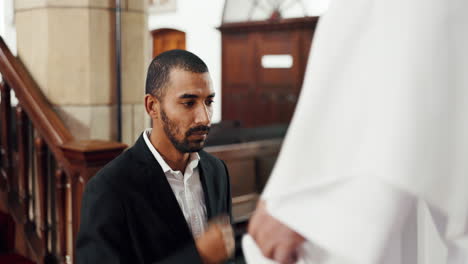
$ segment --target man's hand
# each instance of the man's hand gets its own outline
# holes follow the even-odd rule
[[[208,224],[208,228],[196,241],[196,246],[199,253],[202,259],[205,264],[211,264],[220,263],[225,260],[232,256],[234,249],[234,240],[233,231],[229,221],[229,217],[222,217],[216,219]]]
[[[260,201],[249,223],[248,232],[254,239],[261,250],[264,256],[283,264],[291,264],[296,262],[298,258],[297,254],[297,250],[304,241],[304,237],[297,233],[268,214],[264,201]]]

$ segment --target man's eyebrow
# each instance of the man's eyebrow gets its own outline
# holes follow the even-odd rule
[[[192,94],[183,94],[178,97],[181,99],[195,99],[199,97],[198,95]]]
[[[199,96],[194,94],[188,94],[186,93],[179,96],[180,99],[194,99],[199,98]],[[206,98],[211,98],[215,97],[215,93],[213,93],[211,94]]]

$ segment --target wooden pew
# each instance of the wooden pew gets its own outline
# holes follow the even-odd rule
[[[272,170],[282,143],[282,138],[277,139],[272,139],[235,144],[206,147],[205,150],[215,156],[223,160],[227,166],[230,174],[233,209],[233,223],[236,241],[236,256],[238,257],[242,255],[240,244],[242,235],[246,232],[248,221],[255,208],[256,204]]]
[[[282,139],[270,139],[245,143],[226,145],[207,147],[206,151],[223,160],[227,165],[230,175],[232,196],[233,198],[233,212],[234,222],[241,222],[247,220],[254,208],[258,198],[270,174],[281,146]]]

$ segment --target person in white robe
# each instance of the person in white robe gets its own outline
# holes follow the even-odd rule
[[[416,264],[419,245],[409,245],[419,240],[408,241],[404,233],[408,220],[422,202],[427,206],[447,251],[445,262],[449,264],[468,264],[468,0],[331,0],[328,10],[320,19],[311,50],[302,91],[296,110],[277,162],[263,194],[261,204],[251,219],[248,236],[244,237],[244,253],[248,263],[270,263],[261,254],[282,263],[373,264]],[[403,252],[407,246],[415,248],[414,252]]]

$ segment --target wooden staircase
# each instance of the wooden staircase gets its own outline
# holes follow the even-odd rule
[[[104,165],[123,151],[126,147],[123,143],[92,140],[82,141],[76,140],[57,115],[35,82],[19,59],[13,56],[0,36],[0,73],[3,80],[0,85],[0,236],[1,264],[38,263],[74,263],[74,244],[79,224],[79,213],[81,198],[85,183]],[[18,101],[17,105],[10,104],[13,93]]]
[[[9,264],[35,264],[32,261],[14,252],[15,236],[15,224],[13,218],[9,215],[0,211],[0,263]]]

